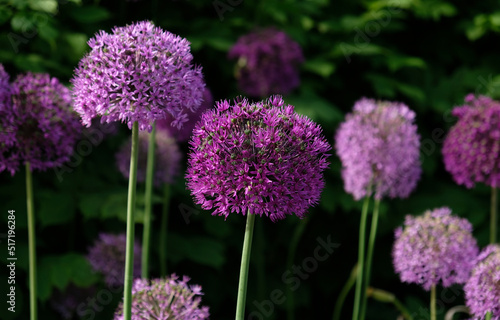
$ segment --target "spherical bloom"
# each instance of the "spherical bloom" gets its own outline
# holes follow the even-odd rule
[[[272,221],[283,219],[286,215],[295,213],[300,218],[304,217],[307,209],[318,202],[324,185],[322,173],[328,166],[327,159],[330,146],[322,134],[321,127],[304,116],[294,113],[294,106],[286,105],[279,95],[262,102],[251,103],[244,99],[238,100],[232,105],[227,101],[217,102],[216,109],[204,113],[201,120],[196,125],[191,139],[187,175],[187,185],[198,204],[205,210],[215,209],[213,215],[222,215],[227,218],[230,212],[256,214],[269,216]]]
[[[285,95],[298,86],[300,82],[298,71],[298,67],[304,60],[301,47],[284,32],[271,28],[261,29],[240,37],[236,43],[229,51],[228,56],[231,59],[238,59],[236,70],[236,74],[240,88],[244,93],[254,97],[264,97],[273,94],[280,94]]]
[[[175,119],[169,115],[164,119],[158,120],[156,124],[158,130],[165,130],[169,132],[169,134],[179,142],[183,142],[188,140],[196,123],[200,118],[202,113],[208,109],[213,107],[213,102],[214,102],[212,94],[208,88],[205,88],[203,92],[203,101],[199,108],[194,112],[190,113],[189,117],[189,121],[184,124],[180,129],[173,127],[171,124]]]
[[[496,187],[500,186],[500,102],[492,100],[491,98],[484,96],[475,97],[472,93],[465,97],[465,105],[453,108],[452,114],[458,118],[457,122],[450,130],[444,142],[442,151],[446,170],[451,173],[456,183],[464,185],[468,188],[472,188],[476,182],[483,182],[489,186]]]
[[[93,286],[85,288],[75,286],[73,283],[70,283],[63,292],[56,290],[53,294],[50,299],[50,304],[54,310],[55,310],[61,315],[62,319],[75,319],[77,315],[79,319],[82,318],[86,315],[88,311],[84,308],[81,307],[82,304],[89,307],[87,299],[91,297],[95,296],[97,289]],[[92,310],[94,312],[98,310]]]
[[[344,122],[340,125],[335,137],[337,154],[342,162],[342,175],[346,192],[350,193],[357,200],[374,193],[375,198],[380,199],[386,196],[392,198],[399,197],[403,198],[408,196],[415,188],[421,174],[419,155],[420,144],[415,123],[415,113],[402,103],[383,101],[376,101],[372,99],[362,98],[355,103],[352,113],[348,114]]]
[[[123,286],[124,281],[126,248],[126,234],[120,234],[116,235],[114,234],[100,233],[99,238],[89,250],[87,257],[90,264],[95,271],[103,274],[105,283],[110,286]],[[141,245],[135,240],[134,247],[134,278],[140,277],[141,271]]]
[[[471,314],[474,315],[474,320],[483,320],[487,313],[491,311],[493,320],[500,320],[500,245],[493,244],[486,247],[479,255],[475,261],[471,276],[467,281],[464,287],[466,302]]]
[[[153,121],[164,118],[169,114],[174,118],[172,125],[179,127],[188,119],[188,111],[194,112],[201,103],[203,89],[205,85],[200,67],[193,67],[189,44],[187,40],[156,27],[149,20],[122,27],[115,27],[112,34],[101,31],[87,43],[92,49],[79,63],[72,81],[74,86],[75,110],[80,114],[85,125],[89,126],[92,118],[100,115],[105,123],[119,120],[127,123],[130,129],[134,122],[138,121],[140,130],[151,130]]]
[[[0,171],[7,170],[13,175],[20,165],[29,162],[32,169],[44,170],[62,165],[72,155],[76,141],[80,135],[82,126],[79,122],[78,117],[71,108],[71,97],[69,89],[62,85],[56,78],[52,78],[47,74],[40,74],[26,73],[18,76],[11,86],[11,99],[5,99],[0,111],[1,122],[0,127],[4,129],[0,137]]]
[[[437,285],[440,281],[445,288],[456,283],[464,283],[468,278],[478,251],[476,240],[472,235],[472,225],[465,219],[453,216],[449,208],[443,207],[427,211],[421,216],[415,217],[408,215],[405,220],[404,227],[399,227],[395,232],[395,241],[392,253],[394,267],[402,282],[421,284],[425,290],[429,290],[432,285]]]
[[[160,186],[165,183],[169,184],[173,183],[175,178],[180,173],[180,162],[182,155],[176,142],[166,131],[157,130],[155,136],[156,145],[155,146],[154,186]],[[149,141],[149,134],[146,132],[139,132],[139,139],[138,161],[137,176],[137,181],[141,183],[145,181],[147,168],[147,160]],[[128,179],[130,166],[131,140],[130,138],[122,147],[116,155],[117,166],[125,178]]]
[[[0,64],[0,171],[9,170],[13,175],[18,165],[18,160],[8,155],[7,152],[15,143],[16,139],[15,128],[13,127],[14,121],[14,113],[12,109],[12,101],[11,97],[12,93],[12,88],[9,82],[10,78],[8,74],[5,70],[2,64]]]
[[[200,285],[188,285],[190,278],[185,276],[180,281],[174,273],[170,278],[149,280],[139,279],[135,279],[132,289],[132,308],[131,315],[133,320],[153,319],[162,320],[172,319],[179,320],[197,320],[208,319],[209,315],[209,308],[205,306],[200,306],[202,293]],[[121,302],[115,314],[114,320],[123,320],[123,305]]]

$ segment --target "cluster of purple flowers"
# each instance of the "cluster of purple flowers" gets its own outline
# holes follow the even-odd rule
[[[475,261],[471,276],[467,281],[464,288],[466,299],[466,304],[475,320],[482,320],[488,312],[491,312],[493,320],[500,320],[500,245],[493,244],[486,247],[477,257]]]
[[[138,121],[140,130],[151,130],[153,121],[165,118],[169,113],[174,119],[171,125],[179,127],[188,120],[187,110],[194,112],[201,103],[203,89],[205,85],[200,67],[193,67],[189,44],[188,40],[164,31],[147,20],[123,27],[115,27],[112,34],[101,31],[88,42],[92,50],[81,60],[72,80],[74,87],[75,110],[81,115],[83,124],[90,126],[92,117],[101,116],[104,122],[122,121],[127,123],[130,129],[134,122]]]
[[[73,152],[74,146],[81,132],[81,126],[76,115],[71,108],[71,97],[70,90],[61,84],[56,78],[52,78],[47,74],[39,74],[27,73],[18,75],[13,83],[9,84],[9,77],[1,65],[0,70],[0,138],[0,172],[6,170],[13,175],[24,162],[29,162],[32,169],[44,170],[59,166],[68,160]]]
[[[456,183],[464,185],[468,188],[473,187],[475,183],[482,182],[489,186],[496,187],[500,187],[500,102],[494,100],[485,96],[476,97],[472,94],[468,94],[465,99],[465,105],[453,108],[452,114],[458,118],[458,122],[451,128],[444,142],[442,151],[446,170],[451,173]]]
[[[103,274],[105,283],[109,286],[119,287],[123,285],[124,281],[125,267],[126,239],[126,234],[116,234],[100,233],[99,238],[89,250],[87,257],[90,264],[95,271]],[[139,243],[135,240],[134,247],[134,278],[140,277],[141,273],[141,255],[142,249]]]
[[[209,308],[201,305],[202,288],[198,285],[188,285],[190,278],[185,276],[180,280],[175,274],[170,277],[165,279],[155,279],[151,280],[135,279],[132,290],[132,320],[150,319],[165,320],[169,319],[184,320],[199,320],[208,319],[209,315]],[[116,320],[123,320],[123,304],[120,304],[114,318]]]
[[[421,174],[419,155],[419,148],[420,144],[415,123],[415,113],[402,103],[390,102],[363,98],[355,103],[352,113],[348,114],[336,133],[335,142],[336,151],[342,163],[342,175],[346,192],[352,194],[356,200],[372,194],[378,199],[388,196],[392,198],[399,197],[403,198],[408,196],[415,188]]]
[[[157,130],[155,137],[156,144],[155,147],[155,161],[154,182],[155,186],[159,186],[165,183],[169,184],[173,182],[175,177],[179,174],[180,168],[180,162],[182,155],[175,140],[169,134],[167,130]],[[137,176],[137,182],[144,182],[146,177],[147,165],[147,159],[149,144],[149,133],[145,132],[139,132],[139,139],[138,161]],[[129,178],[131,144],[132,142],[130,138],[121,148],[116,155],[116,159],[118,168],[125,178]]]
[[[474,265],[474,259],[478,253],[478,249],[476,241],[472,234],[472,225],[465,219],[452,216],[449,208],[445,207],[427,211],[421,216],[415,217],[408,215],[405,220],[404,228],[398,228],[395,233],[395,241],[392,254],[394,267],[403,282],[420,284],[424,289],[429,290],[432,286],[440,283],[445,287],[458,283],[465,283],[469,277],[471,269]]]
[[[293,106],[285,104],[280,96],[274,96],[265,101],[252,103],[245,99],[237,99],[232,106],[227,100],[217,103],[216,109],[203,114],[201,121],[197,123],[190,141],[191,149],[188,160],[187,185],[195,199],[206,210],[215,209],[212,215],[222,215],[226,217],[232,212],[247,214],[268,215],[272,221],[283,219],[286,215],[295,213],[299,217],[303,217],[309,206],[318,203],[324,183],[322,173],[327,167],[327,153],[331,148],[321,132],[321,128],[309,119],[294,112]]]
[[[274,28],[268,28],[266,29],[260,29],[246,35],[240,37],[236,43],[229,51],[228,57],[232,59],[238,59],[237,66],[237,76],[239,87],[244,93],[254,97],[262,98],[274,94],[286,95],[300,84],[298,70],[298,66],[303,62],[304,58],[300,46],[285,33]]]

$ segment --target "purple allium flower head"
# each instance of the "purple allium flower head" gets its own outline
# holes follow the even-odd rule
[[[215,209],[212,215],[222,215],[227,218],[230,212],[256,214],[269,216],[272,221],[284,219],[286,215],[295,213],[300,218],[304,217],[307,209],[318,202],[324,185],[322,173],[328,166],[327,153],[331,148],[322,134],[321,127],[306,117],[294,112],[294,106],[286,105],[280,96],[274,96],[265,101],[251,103],[244,99],[237,99],[232,106],[228,101],[217,102],[215,110],[211,110],[203,114],[201,119],[196,125],[191,139],[187,173],[187,185],[198,204],[205,210]]]
[[[466,219],[453,216],[449,208],[444,207],[426,211],[423,215],[416,217],[407,214],[403,228],[397,228],[395,232],[395,241],[392,253],[394,267],[402,282],[421,284],[425,290],[429,290],[432,285],[437,285],[440,281],[445,288],[456,283],[465,283],[469,276],[479,250],[475,239],[472,235],[472,226]]]
[[[90,264],[95,271],[103,274],[105,283],[110,286],[123,286],[125,270],[126,242],[126,234],[116,234],[100,233],[99,238],[89,250],[87,257]],[[140,277],[141,271],[141,247],[137,240],[134,243],[134,278]]]
[[[212,94],[208,88],[205,88],[203,92],[203,101],[199,108],[194,112],[190,113],[189,121],[184,124],[180,129],[174,127],[170,124],[176,119],[169,115],[164,119],[158,120],[156,124],[158,130],[165,130],[169,132],[169,134],[179,142],[183,142],[188,140],[196,123],[200,118],[202,113],[208,109],[213,107],[214,100]]]
[[[149,280],[139,279],[135,279],[132,289],[132,320],[152,319],[165,320],[169,319],[182,320],[199,320],[208,319],[209,315],[209,308],[205,306],[200,306],[202,293],[200,285],[188,285],[190,278],[185,276],[180,281],[174,273],[170,278]],[[121,303],[118,308],[115,314],[114,320],[123,320],[123,303]]]
[[[5,70],[2,64],[0,64],[0,172],[7,170],[13,174],[18,166],[18,160],[12,155],[7,154],[7,152],[16,142],[16,136],[14,124],[14,113],[12,109],[12,101],[11,97],[12,93],[12,88],[9,81],[10,80],[10,76]]]
[[[193,67],[189,44],[187,40],[156,27],[148,20],[123,27],[115,27],[112,34],[101,31],[88,42],[92,50],[80,62],[72,80],[74,86],[75,110],[80,114],[85,125],[89,126],[92,118],[101,115],[104,122],[123,121],[131,128],[134,122],[138,121],[140,130],[151,130],[153,121],[164,118],[169,114],[174,118],[171,125],[179,127],[188,120],[188,114],[195,111],[201,103],[204,84],[201,67]]]
[[[492,313],[492,320],[500,320],[500,244],[491,244],[484,249],[479,255],[475,261],[471,276],[467,281],[464,287],[466,302],[471,314],[474,316],[473,320],[483,320],[488,311]]]
[[[262,98],[274,94],[278,94],[285,95],[298,86],[300,82],[298,71],[298,67],[304,60],[300,46],[285,33],[274,28],[267,28],[265,29],[259,29],[246,35],[241,36],[230,50],[227,56],[231,59],[238,59],[236,70],[236,74],[239,86],[242,91],[249,96]]]
[[[482,182],[489,186],[496,187],[500,187],[500,102],[491,99],[491,98],[484,96],[475,97],[472,93],[465,97],[465,105],[453,108],[452,114],[458,118],[457,122],[450,130],[444,142],[442,152],[446,170],[451,173],[456,183],[464,185],[468,188],[472,188],[476,182]]]
[[[82,304],[89,307],[87,299],[94,297],[97,291],[96,287],[92,286],[85,288],[76,286],[72,283],[70,283],[63,292],[56,290],[53,294],[50,299],[50,304],[54,310],[55,310],[61,315],[62,319],[74,319],[76,315],[78,318],[82,318],[86,315],[88,311],[80,306]],[[93,310],[94,312],[98,310]]]
[[[374,193],[375,198],[380,199],[386,196],[392,198],[399,197],[403,198],[408,196],[415,188],[421,174],[419,155],[420,142],[417,127],[414,123],[415,113],[402,103],[383,101],[376,101],[372,99],[362,98],[355,103],[352,113],[348,114],[344,122],[340,125],[335,137],[337,154],[342,162],[342,175],[346,192],[350,193],[357,200]]]
[[[29,162],[32,169],[44,170],[62,165],[72,155],[76,141],[80,135],[82,126],[79,122],[77,114],[71,109],[71,97],[69,89],[62,85],[56,78],[52,78],[47,74],[34,74],[29,72],[17,76],[11,87],[11,102],[2,98],[4,102],[0,108],[0,127],[2,128],[0,136],[0,171],[7,170],[13,175],[22,163]]]
[[[165,183],[169,184],[173,183],[174,179],[180,172],[180,162],[182,155],[176,142],[166,131],[157,130],[155,136],[156,143],[155,150],[155,163],[154,182],[155,186],[160,186]],[[149,133],[145,132],[139,132],[139,139],[138,161],[137,176],[137,181],[141,183],[145,181],[147,168],[147,159],[149,140]],[[128,179],[129,175],[131,144],[130,138],[122,147],[116,155],[117,166],[124,177]]]

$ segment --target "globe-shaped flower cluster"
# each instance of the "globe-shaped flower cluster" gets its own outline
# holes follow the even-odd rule
[[[298,86],[300,82],[298,68],[304,59],[300,46],[284,32],[273,28],[267,28],[265,29],[260,29],[240,37],[234,46],[229,50],[228,57],[232,59],[238,59],[236,70],[239,87],[246,94],[253,97],[264,97],[274,94],[278,94],[285,95]]]
[[[201,286],[197,285],[188,285],[189,277],[184,276],[181,281],[174,273],[170,278],[162,279],[154,279],[150,280],[140,279],[135,279],[132,289],[132,308],[131,315],[132,320],[154,319],[161,320],[173,319],[178,320],[199,320],[208,319],[209,315],[209,308],[205,306],[201,306],[201,295],[203,295]],[[120,304],[114,318],[116,320],[123,320],[123,304]]]
[[[98,239],[89,250],[87,257],[90,264],[95,271],[103,274],[105,283],[110,286],[118,287],[123,286],[124,281],[126,248],[126,234],[117,234],[101,233]],[[134,278],[140,277],[141,271],[141,254],[142,250],[140,245],[136,240],[134,243]]]
[[[402,282],[419,284],[426,290],[430,289],[432,285],[442,284],[445,288],[456,283],[465,283],[468,279],[478,253],[478,249],[476,241],[472,234],[472,225],[465,219],[453,216],[449,208],[444,207],[426,211],[422,216],[415,217],[408,215],[405,220],[404,227],[399,227],[395,232],[395,241],[392,254],[394,267]]]
[[[272,221],[283,219],[286,215],[295,213],[299,217],[303,217],[307,209],[318,202],[324,183],[322,173],[327,167],[327,153],[331,148],[322,134],[320,126],[305,117],[294,112],[294,106],[286,105],[280,96],[274,96],[265,101],[252,103],[245,99],[237,99],[232,106],[228,101],[217,102],[216,109],[205,112],[195,127],[190,143],[190,151],[186,178],[188,186],[197,203],[207,210],[214,209],[213,215],[222,215],[226,217],[232,212],[247,214],[268,215]]]
[[[493,244],[486,247],[479,255],[475,261],[475,265],[472,271],[471,277],[467,281],[464,288],[466,299],[466,304],[475,320],[482,320],[488,312],[491,312],[493,320],[500,320],[500,245]]]
[[[465,99],[465,105],[453,108],[452,114],[458,118],[457,122],[450,130],[444,142],[442,151],[446,170],[451,173],[456,183],[464,185],[468,188],[472,188],[476,182],[482,182],[489,186],[496,187],[500,187],[500,102],[494,100],[485,96],[476,97],[472,94],[468,94]]]
[[[171,184],[180,171],[180,161],[182,157],[181,153],[175,140],[169,134],[167,130],[157,130],[155,136],[156,145],[155,146],[155,158],[154,185],[159,186],[165,183]],[[144,182],[146,177],[147,165],[147,160],[149,145],[149,134],[146,132],[139,132],[139,139],[138,161],[137,174],[137,182]],[[131,139],[127,139],[129,140],[124,144],[116,155],[117,166],[125,178],[129,178],[131,144]]]
[[[75,110],[81,115],[83,123],[89,127],[92,118],[102,115],[102,121],[108,122],[119,121],[126,122],[131,129],[133,122],[138,121],[140,130],[151,130],[153,121],[165,118],[168,113],[175,119],[171,124],[179,128],[188,118],[187,110],[193,112],[197,109],[201,102],[204,85],[201,67],[193,67],[189,44],[187,40],[156,27],[150,21],[143,21],[126,26],[114,28],[112,34],[101,31],[87,43],[92,49],[79,63],[72,81],[74,88]]]
[[[419,155],[420,142],[417,127],[414,123],[415,113],[402,103],[383,101],[376,101],[372,99],[363,98],[355,103],[352,113],[348,114],[336,133],[335,140],[336,151],[342,163],[342,175],[345,190],[358,200],[373,193],[376,199],[380,199],[386,196],[403,198],[408,196],[415,188],[421,174]]]
[[[0,72],[0,171],[7,170],[13,175],[24,162],[29,162],[32,169],[44,170],[59,166],[68,161],[73,152],[75,144],[80,135],[82,126],[79,122],[78,117],[71,107],[71,95],[69,89],[62,85],[56,78],[52,78],[47,74],[41,74],[27,73],[18,75],[13,83],[8,84],[9,77],[1,66]]]

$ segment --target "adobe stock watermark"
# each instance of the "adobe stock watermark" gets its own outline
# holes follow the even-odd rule
[[[71,156],[69,161],[65,162],[62,166],[54,168],[58,181],[62,182],[64,173],[72,173],[76,167],[80,165],[85,157],[91,154],[94,148],[101,144],[104,139],[108,134],[112,134],[116,132],[116,127],[112,123],[98,126],[94,125],[83,129],[82,135],[84,136],[84,139],[80,140],[76,145],[74,152]]]
[[[290,268],[284,271],[281,277],[282,282],[289,287],[292,292],[296,291],[300,286],[302,282],[310,278],[311,274],[317,271],[320,263],[326,261],[340,245],[339,243],[332,242],[330,234],[326,238],[318,237],[316,239],[317,245],[314,249],[311,256],[304,258],[300,264],[294,265]],[[248,316],[247,320],[263,320],[269,318],[273,313],[276,305],[282,305],[286,300],[285,292],[280,289],[275,289],[269,293],[269,299],[259,301],[255,300],[252,303],[257,310],[252,311]]]
[[[39,33],[38,29],[48,24],[49,22],[49,18],[54,17],[57,13],[53,14],[49,12],[39,11],[33,10],[33,14],[32,19],[24,19],[20,28],[20,33],[10,32],[6,35],[9,41],[13,50],[16,54],[19,53],[19,46],[23,44],[27,44],[31,40],[36,37]],[[69,2],[69,0],[59,0],[54,2],[58,7]]]
[[[230,12],[234,11],[234,8],[238,6],[243,3],[243,0],[213,0],[212,4],[221,22],[224,20],[224,14],[229,11]]]
[[[394,0],[389,2],[388,8],[381,9],[375,12],[371,12],[370,15],[372,16],[373,20],[367,22],[362,29],[355,27],[354,30],[356,34],[353,39],[352,45],[343,41],[340,45],[340,47],[348,64],[352,61],[350,57],[354,53],[359,53],[369,45],[372,39],[379,35],[382,29],[386,27],[391,22],[393,14],[398,14],[402,10],[399,5],[400,0]]]

